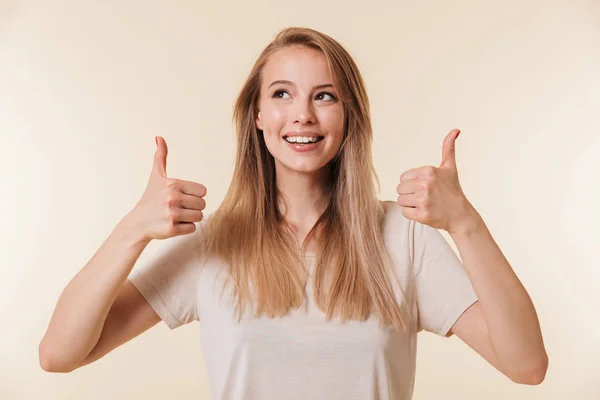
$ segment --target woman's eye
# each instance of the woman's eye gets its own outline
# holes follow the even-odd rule
[[[315,100],[333,101],[337,100],[336,98],[333,94],[326,92],[321,92],[316,96]],[[289,96],[289,95],[286,91],[282,90],[278,90],[273,93],[272,98],[286,99],[285,95]],[[323,96],[329,96],[330,98],[328,99]]]
[[[334,101],[336,100],[335,96],[334,96],[330,93],[326,92],[322,92],[317,95],[317,99],[318,101],[321,97],[321,100],[325,100],[326,99],[322,99],[321,96],[330,96],[331,98],[332,99],[326,101]]]
[[[274,98],[285,98],[280,95],[287,94],[287,92],[281,90],[277,90],[279,91],[274,92],[272,96]],[[289,97],[289,94],[288,95]]]

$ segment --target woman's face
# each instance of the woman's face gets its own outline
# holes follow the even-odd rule
[[[343,134],[344,108],[333,85],[333,80],[324,55],[319,51],[302,46],[295,46],[282,49],[271,55],[262,71],[262,80],[256,125],[263,133],[267,149],[274,158],[278,170],[284,168],[298,172],[311,173],[320,170],[335,156],[339,149]]]

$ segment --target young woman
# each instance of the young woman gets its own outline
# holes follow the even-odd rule
[[[517,383],[538,384],[544,379],[548,362],[534,305],[479,216],[460,188],[453,149],[459,130],[451,130],[444,142],[440,167],[425,166],[401,174],[397,202],[377,200],[371,149],[372,133],[367,94],[357,66],[338,41],[307,28],[291,28],[281,31],[259,57],[236,102],[234,117],[237,124],[237,157],[231,186],[218,210],[203,218],[205,187],[199,184],[166,177],[167,146],[163,138],[158,138],[152,173],[142,198],[62,293],[39,349],[42,369],[64,373],[91,363],[163,320],[172,329],[199,319],[202,324],[202,346],[213,395],[219,399],[411,399],[413,389],[417,333],[423,329],[443,336],[456,335],[508,377]],[[157,257],[131,271],[144,247],[153,239],[165,239]],[[462,256],[462,264],[438,230],[448,231]]]

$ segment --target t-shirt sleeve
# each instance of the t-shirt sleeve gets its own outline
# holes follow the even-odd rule
[[[204,236],[204,226],[203,222],[196,224],[197,228],[193,233],[156,241],[156,251],[146,260],[135,265],[128,279],[137,289],[163,321],[172,329],[199,319],[197,311],[197,284],[203,264],[203,256],[202,247]]]
[[[459,258],[450,245],[438,230],[432,227],[414,221],[413,239],[415,280],[418,315],[418,331],[425,330],[445,337],[449,331],[458,319],[477,299],[475,292]]]

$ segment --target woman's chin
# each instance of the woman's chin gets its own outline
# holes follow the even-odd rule
[[[322,170],[323,166],[318,163],[302,163],[293,165],[295,164],[290,165],[290,164],[285,165],[286,172],[300,174],[315,174]]]

